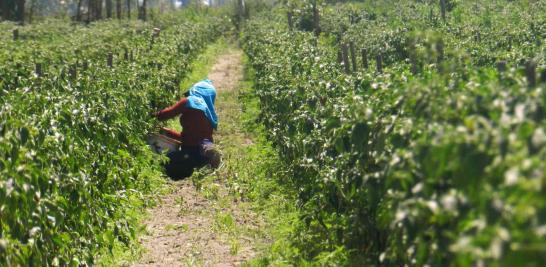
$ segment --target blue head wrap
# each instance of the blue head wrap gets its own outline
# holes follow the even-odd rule
[[[215,104],[216,90],[209,79],[204,80],[200,81],[192,86],[189,91],[188,101],[186,107],[203,111],[206,117],[211,123],[214,129],[217,129],[218,121],[217,114],[216,116],[214,105]]]

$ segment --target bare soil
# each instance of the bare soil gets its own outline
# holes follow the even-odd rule
[[[254,257],[256,253],[253,243],[252,231],[240,230],[258,228],[259,224],[251,213],[239,208],[237,201],[221,198],[227,193],[220,182],[208,185],[205,191],[196,189],[190,178],[182,181],[169,182],[172,192],[163,196],[157,206],[149,210],[149,214],[144,222],[146,229],[146,235],[141,237],[140,241],[145,251],[140,261],[132,266],[236,266]],[[238,50],[232,50],[218,58],[209,75],[218,91],[219,99],[216,101],[221,101],[222,92],[236,89],[242,78],[241,58],[243,54]],[[224,116],[232,116],[230,112],[237,108],[235,103],[222,103],[217,109],[220,119]]]
[[[213,66],[211,71],[208,76],[209,79],[212,80],[214,85],[217,88],[219,96],[222,91],[234,90],[242,79],[242,65],[241,61],[242,53],[240,50],[235,50],[229,52],[218,58],[217,62]]]

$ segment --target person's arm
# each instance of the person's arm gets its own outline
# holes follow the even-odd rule
[[[155,115],[157,119],[163,121],[163,120],[167,120],[173,118],[182,113],[186,108],[187,98],[184,97],[179,101],[175,104],[156,113]]]
[[[169,137],[175,139],[179,141],[182,141],[183,132],[179,132],[174,130],[163,127],[160,129],[160,133]]]

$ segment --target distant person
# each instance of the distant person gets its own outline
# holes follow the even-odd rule
[[[191,176],[195,168],[199,168],[208,164],[213,168],[218,168],[220,164],[220,154],[213,144],[213,130],[217,129],[218,121],[214,106],[216,95],[216,90],[209,79],[205,79],[193,85],[177,103],[154,114],[156,118],[162,121],[170,119],[178,116],[183,129],[181,133],[171,129],[162,128],[160,133],[177,140],[182,143],[180,150],[168,153],[169,161],[165,166],[166,172],[169,177],[176,180],[185,178]]]

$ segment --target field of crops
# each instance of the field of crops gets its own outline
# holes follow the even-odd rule
[[[256,91],[260,98],[261,108],[260,119],[290,174],[289,185],[297,190],[303,225],[293,235],[298,254],[292,258],[297,262],[325,259],[336,265],[423,266],[541,266],[546,260],[546,91],[546,1],[444,1],[445,21],[438,1],[372,1],[366,4],[320,5],[314,9],[311,1],[290,6],[281,12],[256,17],[248,22],[243,34],[243,43],[255,72]],[[320,13],[320,36],[316,36],[317,24],[315,13]]]
[[[224,31],[226,23],[220,19],[203,17],[191,12],[181,12],[157,18],[149,23],[108,21],[94,23],[88,26],[72,25],[65,21],[53,20],[22,27],[5,22],[0,25],[0,266],[68,266],[92,265],[98,252],[106,248],[111,248],[115,240],[127,242],[134,237],[136,227],[129,214],[137,203],[154,188],[153,181],[161,177],[159,163],[152,156],[145,142],[145,136],[154,125],[150,112],[166,105],[177,98],[179,82],[189,73],[190,64],[199,52]],[[161,28],[159,36],[151,37],[153,27]],[[13,28],[18,28],[18,37],[14,40]]]
[[[254,96],[234,91],[243,113],[255,109],[253,97],[259,99],[258,122],[247,122],[256,129],[246,132],[238,125],[228,125],[245,137],[245,144],[227,144],[260,151],[276,150],[275,158],[266,152],[249,158],[269,157],[263,163],[244,166],[244,178],[237,177],[241,166],[228,166],[228,177],[214,179],[215,193],[229,191],[236,201],[256,201],[256,218],[271,211],[267,195],[284,196],[294,205],[282,226],[290,229],[287,236],[267,235],[287,229],[266,230],[267,248],[251,265],[312,266],[544,266],[546,252],[546,0],[496,0],[474,1],[449,0],[381,1],[269,1],[253,0],[229,2],[230,16],[199,8],[153,16],[149,22],[104,20],[85,25],[52,18],[25,26],[0,22],[0,266],[93,266],[104,251],[111,251],[116,243],[132,244],[139,226],[134,217],[150,199],[163,179],[160,161],[145,144],[146,135],[158,126],[150,114],[177,99],[182,81],[191,73],[192,63],[208,44],[235,28],[240,31],[238,40],[247,57],[246,79],[241,87],[253,87]],[[237,52],[232,53],[224,66],[238,65]],[[257,135],[257,142],[267,147],[254,147],[249,135]],[[234,157],[246,163],[243,152],[226,160],[228,165]],[[231,229],[241,222],[229,216]],[[230,252],[238,250],[238,240],[233,240]],[[187,225],[176,225],[170,228],[190,229]],[[210,62],[203,62],[200,76]],[[245,198],[245,190],[254,195]]]

